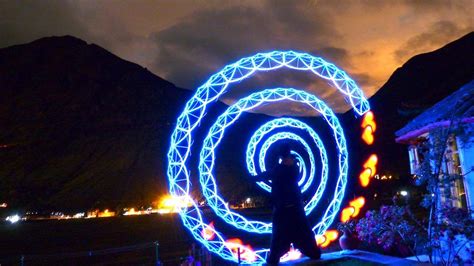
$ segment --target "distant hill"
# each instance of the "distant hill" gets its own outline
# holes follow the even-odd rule
[[[474,31],[458,39],[435,51],[415,56],[394,72],[386,83],[369,100],[372,109],[375,113],[378,125],[376,142],[373,150],[379,154],[380,160],[380,171],[392,174],[409,175],[409,160],[406,146],[395,143],[395,132],[424,110],[460,88],[463,85],[474,79]],[[349,122],[353,116],[350,110],[344,116]]]
[[[188,100],[193,95],[191,91],[179,88],[155,75],[139,65],[123,60],[98,46],[70,36],[43,38],[30,43],[0,49],[0,162],[0,202],[8,202],[10,206],[33,210],[79,210],[94,207],[126,206],[131,204],[137,206],[148,204],[167,192],[166,167],[170,136],[177,117]],[[227,194],[230,200],[242,191],[248,193],[256,187],[239,184],[245,171],[241,163],[244,145],[236,147],[234,139],[244,138],[249,139],[252,132],[268,115],[246,114],[247,119],[242,119],[238,127],[229,131],[219,151],[222,156],[215,171],[227,181],[221,183],[222,193]],[[197,170],[196,164],[202,139],[213,119],[203,121],[195,136],[191,164],[193,184],[197,183]],[[213,118],[227,107],[218,101],[207,114]],[[192,189],[200,189],[195,184]]]
[[[27,44],[0,49],[0,146],[0,161],[0,199],[19,206],[50,207],[80,207],[113,203],[120,200],[127,201],[131,200],[149,202],[151,195],[157,195],[165,190],[166,184],[162,177],[165,164],[160,155],[164,153],[169,139],[169,133],[179,110],[190,95],[190,91],[178,88],[138,65],[123,60],[100,47],[70,36],[43,38]]]

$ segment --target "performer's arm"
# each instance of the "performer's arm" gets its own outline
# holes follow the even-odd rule
[[[269,171],[265,171],[267,172],[263,172],[255,176],[250,177],[257,182],[262,182],[271,180],[271,176]]]

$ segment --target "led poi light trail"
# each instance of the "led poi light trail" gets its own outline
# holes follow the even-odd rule
[[[310,163],[311,167],[310,172],[310,179],[306,182],[304,187],[301,190],[302,193],[304,188],[305,187],[309,187],[312,181],[312,177],[314,176],[315,168],[315,163],[314,156],[309,146],[304,139],[297,135],[291,132],[280,132],[274,135],[273,135],[266,140],[262,146],[259,153],[259,164],[262,172],[266,172],[265,161],[265,156],[267,152],[271,145],[280,140],[293,140],[298,142],[302,144],[309,156]],[[298,185],[301,186],[305,180],[305,175],[298,181]],[[298,162],[302,160],[304,161],[301,155],[297,154],[296,158]],[[264,183],[266,189],[267,187],[270,192],[271,190],[271,186]],[[296,154],[293,151],[292,154]]]
[[[301,186],[306,179],[306,165],[302,156],[298,153],[294,151],[291,151],[291,154],[295,157],[296,163],[297,164],[299,169],[299,173],[301,174],[301,177],[299,181],[298,180],[298,185]],[[280,164],[282,160],[282,159],[280,157],[279,162]]]
[[[257,175],[257,172],[254,160],[257,147],[262,139],[271,131],[283,128],[288,128],[304,130],[312,138],[319,150],[320,154],[322,167],[321,176],[321,180],[315,200],[312,204],[316,205],[322,194],[327,181],[328,173],[328,164],[327,153],[323,143],[318,135],[311,127],[304,123],[295,119],[289,118],[277,118],[266,123],[259,128],[252,136],[247,147],[246,156],[246,162],[249,173],[253,175]],[[306,191],[312,183],[315,174],[310,174],[309,179],[302,188],[302,192]],[[260,152],[259,161],[260,173],[265,171],[264,165],[265,157]],[[271,187],[264,182],[257,182],[258,185],[270,193]],[[309,155],[314,158],[310,150]],[[313,166],[311,164],[311,170],[314,170]],[[312,208],[306,208],[306,210],[312,210]]]
[[[321,234],[329,227],[340,207],[341,202],[344,196],[344,192],[347,181],[348,161],[348,154],[343,130],[337,118],[331,109],[322,101],[315,96],[303,91],[290,88],[278,88],[274,89],[269,89],[254,93],[246,97],[241,99],[236,103],[228,108],[223,114],[218,117],[216,121],[211,127],[207,136],[204,141],[200,156],[199,172],[202,191],[209,205],[216,213],[220,217],[226,221],[227,223],[245,231],[257,233],[271,233],[271,223],[249,220],[237,213],[231,210],[224,199],[218,195],[216,182],[212,172],[215,165],[215,151],[222,138],[227,127],[233,124],[240,116],[242,112],[249,111],[265,103],[284,100],[303,103],[320,113],[332,129],[339,152],[338,160],[339,170],[339,174],[333,199],[329,204],[327,209],[321,220],[313,229],[317,234]],[[304,209],[316,207],[313,202],[318,199],[313,197]]]
[[[238,261],[233,245],[226,245],[227,241],[222,234],[206,222],[201,211],[196,203],[190,196],[190,171],[187,166],[191,155],[191,148],[193,141],[193,133],[199,125],[206,112],[207,108],[229,89],[230,84],[244,80],[259,71],[269,71],[285,67],[293,70],[313,72],[316,76],[327,80],[339,91],[344,95],[357,114],[362,115],[370,110],[369,104],[363,93],[353,80],[342,70],[320,58],[308,54],[291,51],[276,51],[267,53],[260,53],[253,56],[244,58],[232,64],[227,65],[220,71],[210,77],[208,81],[198,88],[195,94],[186,104],[185,108],[178,118],[172,134],[170,148],[168,152],[168,165],[167,174],[169,181],[169,191],[172,196],[185,198],[190,201],[190,206],[183,206],[180,210],[180,216],[184,224],[197,240],[205,246],[212,252],[227,260]],[[299,90],[281,89],[266,90],[254,95],[269,102],[284,100],[298,101],[319,110],[333,131],[338,151],[338,162],[339,174],[333,198],[320,222],[313,227],[313,231],[321,236],[331,224],[341,205],[347,180],[348,154],[342,127],[333,112],[321,101],[312,95]],[[222,137],[223,131],[216,127],[210,130],[200,154],[200,182],[204,193],[208,198],[208,203],[215,203],[213,209],[217,212],[228,212],[227,203],[217,195],[217,188],[212,172],[214,165],[214,151]],[[238,228],[257,233],[271,232],[271,224],[255,221],[248,221],[242,216],[228,214],[222,217]],[[246,246],[241,245],[242,250],[251,255],[241,263],[264,263],[268,249],[251,250]],[[228,113],[217,123],[228,126],[227,122],[242,112],[247,110],[245,105],[238,112]],[[215,237],[209,241],[200,233],[205,229]],[[214,185],[215,193],[209,190]]]

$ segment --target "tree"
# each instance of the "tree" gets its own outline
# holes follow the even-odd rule
[[[431,263],[437,263],[439,258],[439,263],[445,265],[449,265],[453,263],[460,248],[456,248],[451,244],[455,239],[454,231],[450,228],[455,224],[462,222],[472,233],[473,230],[471,220],[466,210],[457,209],[449,204],[453,199],[459,201],[464,200],[457,195],[452,195],[451,188],[457,185],[462,185],[463,174],[459,172],[458,164],[459,163],[451,148],[456,146],[456,137],[463,140],[462,143],[466,146],[472,144],[469,139],[472,135],[467,125],[462,123],[463,108],[455,108],[456,111],[451,114],[448,127],[439,127],[430,131],[428,135],[420,140],[417,145],[417,150],[422,159],[416,171],[417,184],[426,186],[427,192],[422,201],[422,206],[429,209],[429,215],[427,229],[427,246]],[[448,241],[449,254],[445,257],[442,250],[444,245],[440,241]],[[461,247],[467,244],[469,240],[465,240]],[[458,221],[452,221],[455,216]],[[457,249],[452,252],[451,249]],[[456,233],[463,233],[459,231]]]

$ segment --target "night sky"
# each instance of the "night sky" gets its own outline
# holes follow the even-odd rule
[[[97,44],[125,59],[140,64],[160,76],[183,88],[194,89],[205,81],[207,77],[229,63],[257,52],[278,49],[290,49],[308,52],[325,58],[347,71],[369,96],[375,93],[395,70],[414,55],[431,51],[474,30],[473,16],[474,0],[444,1],[361,1],[156,1],[152,0],[122,1],[32,1],[0,1],[0,47],[28,42],[45,36],[58,35],[72,35]],[[268,75],[257,78],[243,88],[227,95],[226,101],[231,102],[254,89],[276,85],[289,85],[309,90],[324,99],[337,111],[346,111],[350,105],[343,103],[343,98],[325,83],[315,82],[315,78],[293,74],[281,75]],[[304,110],[292,110],[298,112],[307,112]]]

